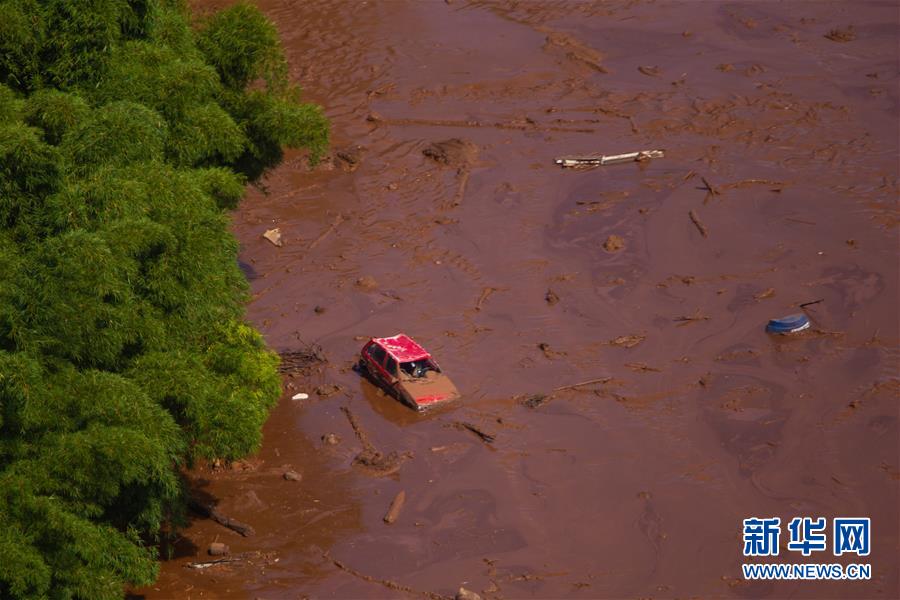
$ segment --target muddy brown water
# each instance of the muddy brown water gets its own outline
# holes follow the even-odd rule
[[[253,525],[257,535],[245,538],[207,520],[194,519],[154,586],[136,592],[150,598],[379,598],[454,594],[461,585],[488,598],[789,597],[897,598],[898,592],[898,104],[898,12],[894,2],[838,3],[614,2],[600,3],[386,2],[259,2],[280,29],[295,80],[329,112],[335,150],[360,146],[357,166],[324,164],[311,172],[301,153],[290,153],[233,216],[253,294],[247,316],[279,351],[319,343],[329,360],[318,375],[286,378],[285,396],[266,425],[261,453],[232,469],[195,471],[193,484],[230,516]],[[863,582],[747,582],[742,579],[741,519],[754,516],[872,517],[872,580]],[[362,337],[403,331],[430,349],[464,394],[459,406],[418,416],[350,370]],[[376,478],[350,464],[362,447],[340,407],[348,407],[377,450],[408,455],[397,473]],[[552,160],[562,154],[665,149],[665,158],[582,171],[560,170]],[[226,541],[232,553],[251,552],[250,559],[198,571],[185,568],[214,541]],[[813,329],[795,336],[773,337],[763,331],[768,319],[806,308]],[[520,398],[599,377],[603,382],[558,392],[536,409],[523,406]],[[423,154],[433,143],[460,138],[448,165]],[[825,552],[807,559],[785,549],[786,527],[779,562],[849,562]],[[407,499],[395,524],[381,520],[400,489]],[[496,437],[490,445],[454,423],[459,420]],[[276,248],[260,236],[276,225],[285,244]],[[312,390],[323,383],[341,385],[341,392],[322,398]],[[303,474],[300,483],[281,477],[288,468]],[[335,446],[321,441],[330,432],[341,438]]]

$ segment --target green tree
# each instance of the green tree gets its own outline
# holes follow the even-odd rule
[[[304,103],[286,78],[286,65],[274,26],[254,7],[243,2],[200,21],[195,29],[180,0],[0,0],[0,583],[0,598],[120,598],[125,586],[151,584],[158,571],[155,539],[182,520],[186,505],[179,469],[204,459],[237,459],[259,448],[262,423],[281,392],[276,358],[256,331],[241,321],[248,288],[236,262],[237,248],[226,211],[238,206],[245,185],[279,162],[283,146],[307,148],[314,160],[328,147],[328,123],[319,107]]]

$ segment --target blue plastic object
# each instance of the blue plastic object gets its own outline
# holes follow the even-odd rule
[[[796,314],[770,320],[766,328],[767,332],[785,334],[798,332],[809,328],[810,324],[808,317],[804,314]]]

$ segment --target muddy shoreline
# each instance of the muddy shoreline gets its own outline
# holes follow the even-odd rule
[[[154,587],[136,592],[148,598],[452,596],[461,585],[488,598],[583,597],[893,598],[898,596],[898,485],[898,167],[898,17],[893,3],[510,3],[480,2],[340,3],[263,0],[258,4],[278,24],[294,78],[332,119],[334,156],[315,169],[295,153],[246,197],[233,219],[253,297],[247,315],[279,352],[320,345],[325,362],[285,377],[285,395],[267,423],[261,453],[227,469],[195,471],[192,483],[225,513],[253,526],[256,535],[245,538],[206,519],[194,519]],[[746,582],[741,577],[741,520],[753,516],[872,517],[872,580],[864,582]],[[420,416],[382,394],[350,369],[363,337],[408,332],[432,351],[465,396],[458,406]],[[627,152],[665,148],[665,158],[582,171],[561,170],[552,159],[566,154]],[[379,452],[409,455],[396,473],[375,475],[352,464],[363,447],[343,409],[349,409]],[[250,558],[200,571],[188,569],[215,540]],[[813,324],[797,336],[768,336],[766,321],[802,310]],[[451,138],[464,141],[447,161],[428,149]],[[838,559],[786,553],[783,562],[848,562]],[[383,519],[400,490],[406,501],[392,524]],[[587,380],[595,383],[563,389],[529,407],[523,400]],[[489,444],[455,422],[468,422],[495,437]],[[261,238],[273,226],[282,229],[282,248]]]

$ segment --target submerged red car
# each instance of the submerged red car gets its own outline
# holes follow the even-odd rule
[[[458,390],[426,350],[405,334],[400,333],[392,337],[370,339],[362,348],[359,363],[360,368],[367,373],[373,381],[400,400],[417,410],[422,410],[460,397]]]

